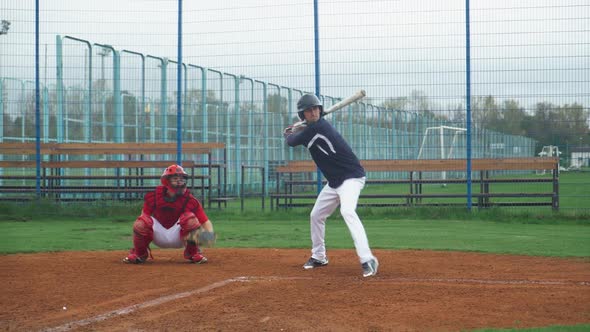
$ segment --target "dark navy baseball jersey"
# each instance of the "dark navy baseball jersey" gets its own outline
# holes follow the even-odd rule
[[[292,147],[300,145],[307,147],[314,161],[327,180],[330,187],[337,188],[346,180],[352,178],[360,178],[365,176],[365,172],[358,159],[348,144],[330,123],[321,117],[316,123],[309,124],[304,130],[286,137],[287,144]]]

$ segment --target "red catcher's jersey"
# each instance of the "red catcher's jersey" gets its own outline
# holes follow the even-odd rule
[[[178,196],[174,202],[168,202],[164,199],[164,195],[166,195],[166,187],[161,185],[156,187],[155,191],[147,193],[144,198],[143,213],[153,216],[159,221],[162,226],[168,229],[174,225],[178,220],[181,214],[185,212],[192,212],[197,218],[200,223],[207,221],[208,219],[200,202],[192,195],[188,189],[185,192],[182,196]]]

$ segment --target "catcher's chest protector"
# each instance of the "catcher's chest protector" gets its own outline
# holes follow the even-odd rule
[[[184,211],[192,195],[187,191],[184,196],[178,197],[175,201],[171,202],[164,199],[166,194],[165,187],[158,187],[155,192],[155,196],[153,208],[153,215],[164,227],[168,228],[175,224],[178,220],[180,216]]]

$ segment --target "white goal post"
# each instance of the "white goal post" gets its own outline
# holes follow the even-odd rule
[[[443,159],[449,159],[453,157],[455,152],[455,148],[458,142],[459,136],[466,133],[466,128],[446,126],[442,125],[441,126],[429,127],[425,129],[423,139],[418,154],[417,159],[423,158],[425,148],[434,149],[438,150],[435,156],[431,155],[426,156],[424,159],[432,159],[436,157]],[[430,146],[428,142],[429,134],[439,135],[437,140],[435,136]],[[442,179],[446,179],[446,172],[442,172]],[[453,135],[449,143],[449,133]]]

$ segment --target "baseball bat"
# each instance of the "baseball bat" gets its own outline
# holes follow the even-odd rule
[[[359,90],[359,91],[337,103],[333,105],[324,111],[324,115],[327,115],[343,108],[367,96],[365,90]],[[293,124],[292,128],[295,129],[306,125],[306,121],[302,120]]]

